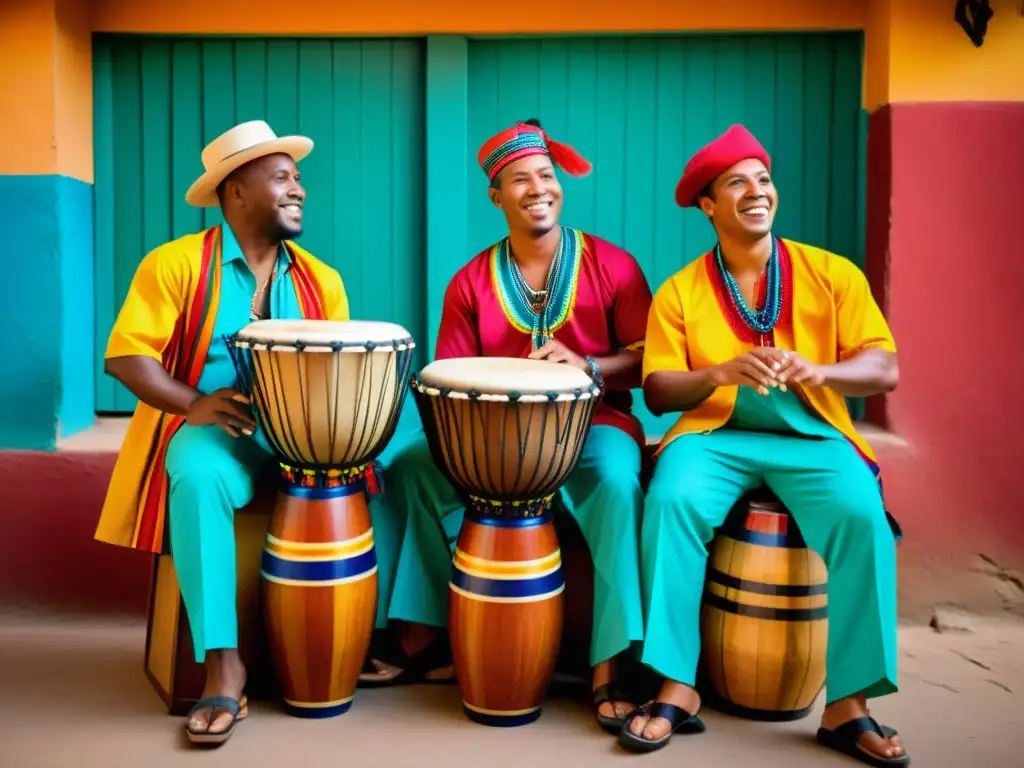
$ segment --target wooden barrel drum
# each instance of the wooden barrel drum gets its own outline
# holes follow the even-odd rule
[[[377,480],[371,463],[393,435],[408,386],[413,340],[403,328],[388,323],[268,320],[255,322],[228,338],[242,389],[251,396],[257,420],[281,465],[279,489],[264,544],[261,567],[266,630],[286,710],[301,718],[325,718],[343,714],[351,707],[359,674],[369,646],[375,620],[377,597],[377,564],[367,494]]]
[[[575,467],[601,396],[601,388],[579,369],[543,361],[501,358],[435,360],[413,379],[413,391],[433,457],[449,481],[464,495],[467,508],[454,556],[449,589],[448,620],[454,666],[467,717],[481,724],[507,727],[531,723],[541,715],[543,700],[557,661],[563,622],[564,573],[550,503],[567,475]]]
[[[714,540],[708,566],[701,616],[703,675],[712,688],[712,702],[720,708],[751,719],[778,721],[796,720],[806,716],[824,685],[827,633],[827,573],[823,560],[807,547],[789,512],[769,493],[763,491],[740,501]]]

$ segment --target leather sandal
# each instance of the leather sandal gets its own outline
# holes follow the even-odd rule
[[[887,726],[880,725],[871,717],[859,717],[846,722],[834,729],[819,728],[816,738],[819,744],[860,761],[868,765],[884,768],[891,766],[910,766],[910,756],[905,752],[900,756],[885,757],[874,754],[860,745],[859,738],[863,733],[874,733],[885,739],[897,735],[897,731]]]
[[[246,718],[248,713],[246,696],[242,695],[240,701],[227,696],[213,696],[198,700],[190,711],[186,723],[186,734],[191,743],[221,745],[230,738],[238,722]],[[200,731],[193,730],[190,726],[192,716],[204,709],[211,709],[206,730]],[[224,730],[209,731],[219,713],[218,710],[227,710],[232,716],[232,720]]]
[[[629,751],[641,753],[653,752],[665,746],[676,732],[687,734],[702,733],[707,729],[700,718],[675,705],[661,702],[649,702],[635,709],[625,721],[619,736],[619,744]],[[670,729],[662,738],[654,740],[647,739],[640,735],[635,735],[630,729],[631,724],[637,717],[664,718],[669,721]]]
[[[618,735],[625,724],[627,716],[607,716],[600,713],[601,704],[615,702],[630,701],[630,698],[615,681],[604,684],[593,690],[593,707],[595,716],[599,724],[604,730],[613,735]]]
[[[449,678],[433,679],[426,676],[431,672],[453,664],[447,635],[443,633],[430,642],[421,652],[411,657],[405,652],[398,641],[389,632],[374,638],[360,674],[357,686],[361,688],[380,688],[419,683],[438,685],[453,685],[455,681],[454,673]],[[399,672],[390,677],[382,678],[374,660],[399,668]]]

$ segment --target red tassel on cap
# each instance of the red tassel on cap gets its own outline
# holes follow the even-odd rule
[[[577,177],[584,176],[590,173],[592,169],[592,164],[584,158],[574,149],[568,145],[554,140],[542,131],[542,135],[547,143],[552,160],[556,164],[567,173]]]

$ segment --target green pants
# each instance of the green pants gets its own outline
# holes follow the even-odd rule
[[[675,439],[659,456],[646,499],[641,540],[645,636],[642,661],[667,679],[693,685],[700,651],[699,616],[707,556],[707,546],[735,503],[747,491],[766,484],[791,512],[808,546],[822,557],[828,570],[829,627],[826,666],[827,701],[832,702],[862,691],[870,698],[897,691],[896,566],[895,544],[874,475],[850,444],[843,439],[806,437],[722,429],[707,435],[686,435]]]
[[[216,426],[199,427],[183,425],[168,446],[165,465],[170,485],[168,512],[171,552],[192,634],[196,661],[202,663],[208,650],[237,648],[235,512],[252,501],[257,473],[278,471],[273,456],[256,440],[244,437],[232,438]],[[404,528],[404,519],[390,511],[381,514],[382,496],[372,496],[369,501],[374,530],[374,542],[379,564],[378,583],[381,594],[390,594],[398,547]],[[386,626],[387,620],[384,604],[379,602],[377,626]],[[380,460],[384,466],[389,459],[387,450]],[[401,446],[401,436],[396,436],[396,447]]]
[[[599,425],[592,428],[577,465],[567,479],[560,494],[563,507],[574,516],[589,547],[594,565],[594,616],[590,657],[592,665],[611,658],[642,638],[638,549],[642,495],[640,484],[640,451],[634,440],[617,428]],[[394,528],[406,524],[387,616],[393,619],[446,628],[448,589],[453,553],[464,515],[462,501],[435,464],[423,435],[416,441],[409,441],[385,471],[386,508],[395,514]],[[387,599],[382,588],[380,600]]]

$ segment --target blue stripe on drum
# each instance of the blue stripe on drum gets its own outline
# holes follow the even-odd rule
[[[287,700],[283,701],[285,711],[294,717],[306,719],[324,719],[339,716],[349,711],[354,699],[351,697],[340,702],[330,702],[323,704],[312,704],[304,703],[300,704]]]
[[[464,703],[464,711],[469,719],[480,724],[495,727],[514,727],[529,724],[538,720],[542,712],[541,706],[528,711],[505,714],[497,712],[477,710]]]
[[[343,498],[365,491],[365,481],[361,479],[336,487],[313,487],[301,486],[291,481],[282,478],[279,484],[279,489],[284,495],[296,498],[312,500],[323,500]]]
[[[262,557],[261,570],[263,577],[273,582],[303,586],[324,586],[358,580],[369,576],[376,572],[377,564],[375,548],[371,546],[368,550],[347,558],[331,560],[292,560],[279,557],[264,549]]]
[[[487,601],[492,599],[528,602],[532,599],[542,599],[559,592],[564,588],[564,573],[561,566],[552,572],[536,578],[518,579],[495,579],[471,575],[453,565],[450,585],[471,599]]]
[[[776,534],[753,531],[743,528],[743,529],[723,531],[724,535],[737,541],[767,547],[789,549],[802,549],[807,547],[802,538],[791,531],[785,534]]]
[[[482,515],[471,514],[467,509],[466,519],[476,524],[495,527],[508,528],[526,528],[539,526],[553,521],[553,516],[549,511],[539,516],[529,517],[513,517]]]

